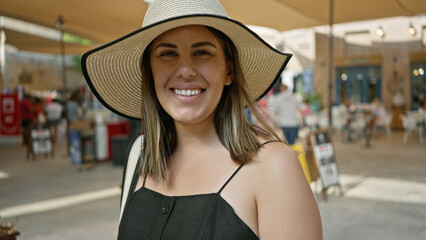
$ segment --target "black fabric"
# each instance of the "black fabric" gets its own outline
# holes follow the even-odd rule
[[[120,224],[118,238],[120,240],[139,240],[143,239],[156,240],[189,240],[193,239],[228,240],[256,240],[259,238],[255,234],[235,213],[232,207],[221,197],[220,193],[201,194],[186,196],[166,196],[144,187],[144,186],[134,193],[135,185],[129,190],[131,194],[126,204]],[[224,185],[225,186],[229,181],[242,167],[241,165]],[[135,174],[133,180],[138,179],[139,175]]]

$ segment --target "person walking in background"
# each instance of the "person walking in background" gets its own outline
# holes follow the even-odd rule
[[[46,123],[46,116],[44,104],[44,100],[41,98],[36,96],[34,97],[33,98],[33,103],[32,107],[33,109],[32,111],[34,115],[34,121],[35,119],[34,126],[40,127],[44,127],[44,126]]]
[[[156,0],[151,3],[145,15],[143,28],[109,44],[107,48],[98,48],[83,55],[82,65],[86,80],[94,93],[108,108],[125,117],[140,119],[143,137],[142,148],[130,152],[142,154],[131,158],[139,163],[136,171],[130,170],[125,176],[122,209],[118,235],[118,240],[149,239],[225,239],[229,240],[256,239],[293,239],[322,240],[322,231],[320,215],[313,193],[306,179],[296,154],[285,142],[282,132],[271,119],[261,116],[259,108],[255,101],[267,93],[291,57],[274,49],[263,41],[251,30],[228,16],[218,0]],[[262,127],[250,123],[244,113],[246,105]]]
[[[23,98],[20,103],[21,124],[22,128],[22,140],[24,145],[27,145],[29,142],[30,133],[30,129],[31,129],[34,117],[33,108],[30,95],[26,94],[24,94]]]
[[[79,93],[80,92],[76,91],[72,93],[71,98],[67,101],[66,110],[66,114],[68,122],[70,123],[79,119],[82,113],[81,106],[80,108],[79,101]]]
[[[288,90],[288,86],[283,83],[280,83],[279,88],[280,90],[278,94],[271,96],[270,102],[269,106],[284,134],[289,144],[292,145],[294,144],[297,138],[298,132],[299,120],[301,116],[301,102]]]
[[[48,125],[50,129],[52,138],[52,142],[54,143],[56,142],[57,132],[57,126],[60,122],[62,118],[63,107],[62,106],[56,99],[54,99],[46,105],[45,109],[47,121]]]

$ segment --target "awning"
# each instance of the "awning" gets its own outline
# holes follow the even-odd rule
[[[51,39],[39,37],[31,34],[21,32],[8,29],[5,29],[6,40],[6,44],[12,45],[20,50],[24,51],[37,52],[57,54],[60,54],[60,45],[59,41],[56,41]],[[65,54],[80,54],[85,52],[96,47],[96,45],[84,45],[68,43],[65,43]]]
[[[143,0],[90,0],[86,1],[78,0],[0,0],[0,15],[23,20],[56,29],[56,21],[61,14],[65,20],[64,31],[97,42],[105,43],[116,39],[139,28],[148,5]],[[237,19],[245,24],[263,26],[282,31],[329,24],[329,0],[221,0],[230,17]],[[334,0],[334,23],[339,23],[398,16],[409,16],[426,13],[426,4],[424,0]],[[32,46],[25,46],[24,42],[16,43],[9,39],[9,44],[15,45],[22,49],[33,49],[39,51],[44,50],[43,46],[36,48],[28,38],[27,44]],[[40,45],[48,45],[47,42]]]
[[[61,14],[65,22],[64,25],[64,31],[72,34],[92,40],[96,42],[108,42],[115,39],[140,27],[142,23],[143,16],[147,8],[147,4],[140,0],[90,0],[86,1],[80,0],[17,0],[0,0],[0,15],[10,17],[52,28],[57,28],[56,23],[57,19]]]
[[[334,23],[341,23],[365,20],[384,18],[398,16],[411,16],[426,13],[426,2],[422,0],[347,0],[334,0]],[[277,2],[284,4],[293,10],[301,13],[305,16],[310,18],[316,21],[322,25],[328,24],[329,20],[329,8],[330,0],[274,0]]]

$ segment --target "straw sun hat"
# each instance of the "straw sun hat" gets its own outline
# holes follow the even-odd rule
[[[114,112],[124,117],[135,119],[141,118],[141,106],[143,99],[141,92],[141,84],[142,78],[141,63],[144,50],[157,36],[171,29],[181,26],[195,24],[209,26],[219,30],[228,36],[233,42],[237,49],[243,74],[247,82],[247,91],[253,100],[262,98],[279,78],[291,55],[279,52],[265,42],[257,35],[241,23],[229,18],[221,4],[216,0],[156,0],[151,4],[146,13],[143,23],[143,27],[110,43],[85,53],[82,58],[82,65],[83,73],[89,86],[101,103]]]

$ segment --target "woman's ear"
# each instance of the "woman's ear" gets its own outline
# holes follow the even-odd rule
[[[227,73],[224,84],[226,86],[230,85],[233,82],[234,78],[234,70],[232,61],[228,61],[227,66]]]

